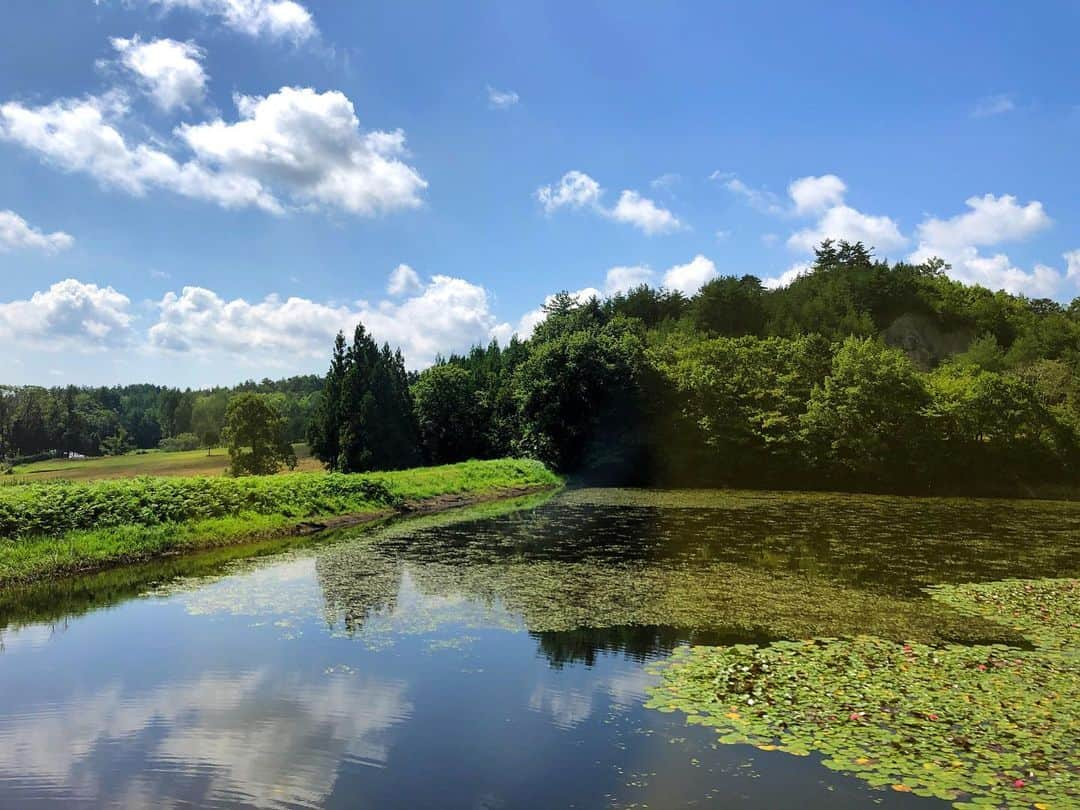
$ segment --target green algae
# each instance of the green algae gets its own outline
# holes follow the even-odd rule
[[[903,644],[872,636],[776,642],[767,646],[683,647],[661,669],[662,679],[647,704],[662,711],[684,711],[690,721],[716,727],[721,743],[745,744],[802,755],[818,753],[825,767],[857,775],[870,784],[974,806],[1043,808],[1075,806],[1080,800],[1080,664],[1077,628],[1080,624],[1080,580],[1009,581],[936,587],[930,597],[968,616],[1005,620],[1036,646],[1030,651],[1002,645],[927,645],[912,641]]]

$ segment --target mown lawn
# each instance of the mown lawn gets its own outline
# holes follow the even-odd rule
[[[0,484],[58,479],[77,481],[145,476],[216,476],[225,474],[229,461],[227,452],[222,448],[216,448],[208,455],[206,450],[167,452],[155,450],[118,456],[109,456],[81,459],[54,459],[15,467],[12,475],[0,476]],[[297,471],[320,471],[323,467],[310,453],[306,444],[293,444],[298,462]]]

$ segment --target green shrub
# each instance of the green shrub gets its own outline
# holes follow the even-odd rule
[[[203,442],[193,433],[182,433],[163,439],[159,443],[159,449],[166,452],[176,452],[197,450],[203,447]]]

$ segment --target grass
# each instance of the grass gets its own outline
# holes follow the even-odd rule
[[[0,488],[0,585],[24,582],[199,549],[205,549],[290,533],[302,522],[341,515],[385,515],[441,499],[472,499],[556,485],[559,479],[538,462],[523,460],[496,460],[360,475],[301,472],[264,477],[230,478],[188,477],[46,482]]]
[[[14,484],[58,479],[78,481],[145,476],[220,476],[226,472],[229,460],[227,452],[219,447],[208,455],[206,450],[167,452],[154,450],[123,455],[80,459],[55,459],[16,466],[12,475],[0,476],[0,484]],[[319,462],[311,456],[306,444],[294,444],[299,471],[315,471],[321,469]]]

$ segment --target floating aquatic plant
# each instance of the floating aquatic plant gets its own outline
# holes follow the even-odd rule
[[[778,642],[766,646],[684,647],[663,667],[661,684],[653,691],[649,705],[662,711],[684,711],[692,721],[716,727],[723,743],[744,743],[800,755],[818,752],[828,768],[855,774],[872,785],[973,806],[1056,808],[1080,804],[1080,664],[1077,627],[1080,617],[1080,580],[1041,580],[942,586],[932,590],[931,597],[969,615],[1002,618],[1034,642],[1035,650],[1022,650],[1004,645],[944,646],[893,642],[870,636]]]

